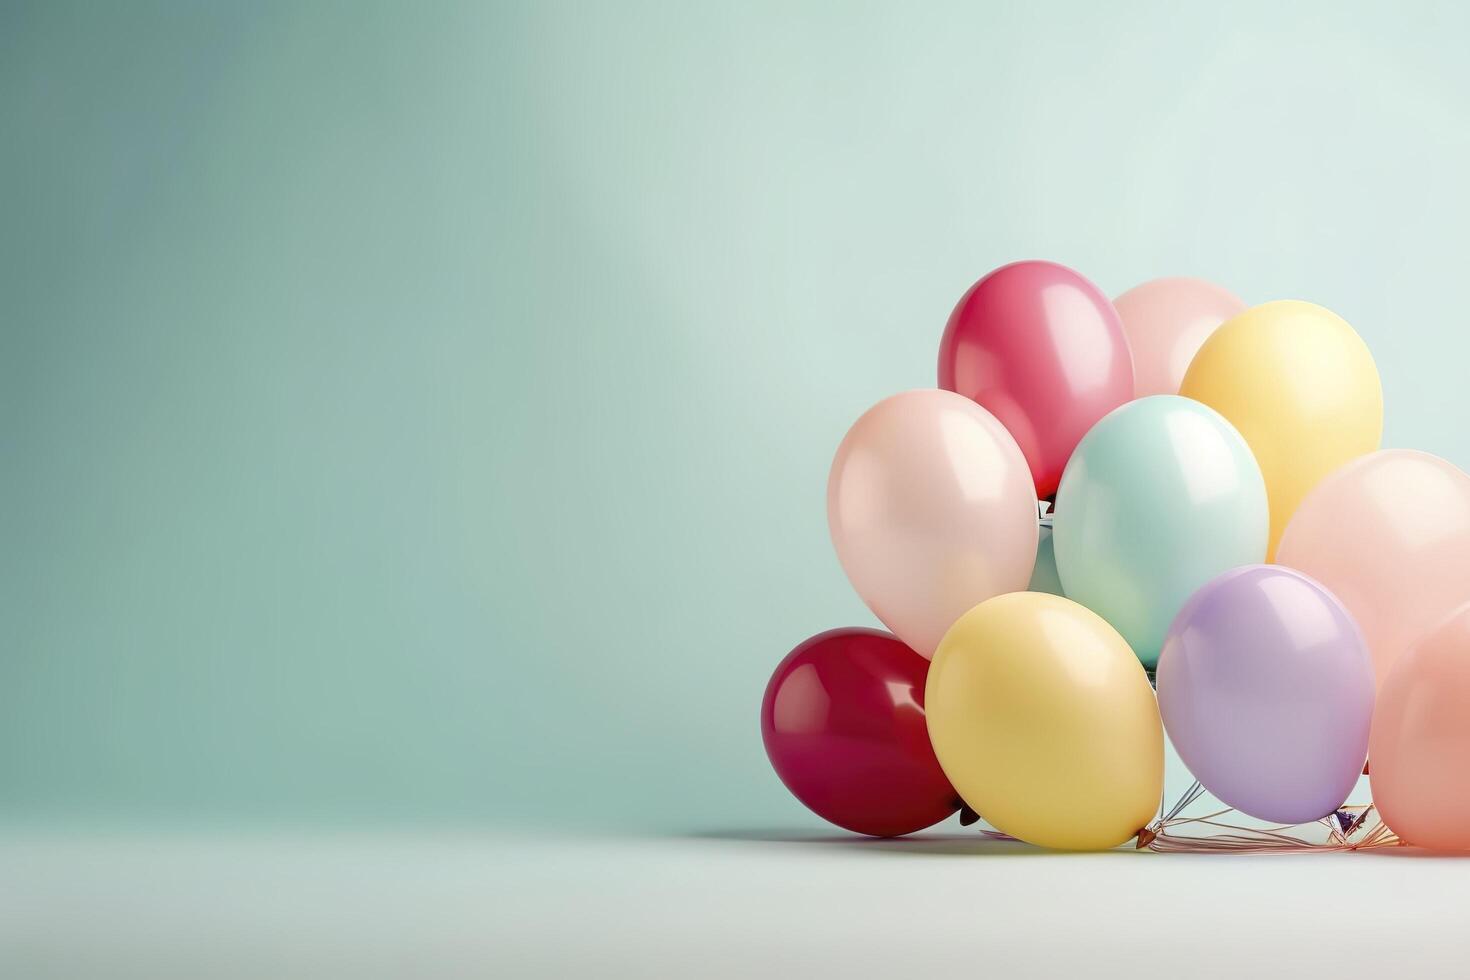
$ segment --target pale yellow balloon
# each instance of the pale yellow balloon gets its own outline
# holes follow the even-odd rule
[[[1185,374],[1180,393],[1214,408],[1236,427],[1250,447],[1265,478],[1272,517],[1267,560],[1273,560],[1283,529],[1307,493],[1335,468],[1378,448],[1382,433],[1383,407],[1379,375],[1367,346],[1347,322],[1325,308],[1304,301],[1284,300],[1255,306],[1222,324],[1201,347]]]
[[[1056,595],[1024,592],[997,596],[976,606],[959,619],[940,642],[929,671],[924,699],[930,738],[942,768],[966,803],[999,830],[1033,844],[1056,849],[1089,850],[1112,848],[1134,837],[1157,813],[1163,786],[1163,730],[1156,699],[1143,668],[1127,643],[1105,620],[1076,602]]]

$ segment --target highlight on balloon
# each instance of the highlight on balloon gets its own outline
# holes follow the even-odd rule
[[[1018,261],[989,272],[964,292],[939,334],[937,387],[892,393],[857,418],[836,444],[827,487],[827,520],[839,567],[884,629],[834,628],[798,643],[774,670],[761,705],[762,741],[778,777],[803,805],[853,834],[902,838],[959,815],[989,838],[1067,851],[1130,847],[1161,852],[1358,850],[1397,845],[1470,852],[1470,519],[1470,475],[1442,458],[1414,449],[1382,449],[1383,394],[1371,351],[1350,324],[1322,305],[1289,298],[1250,304],[1225,287],[1196,278],[1158,278],[1111,298],[1080,273],[1052,261]],[[1197,782],[1165,793],[1165,747],[1169,744]]]

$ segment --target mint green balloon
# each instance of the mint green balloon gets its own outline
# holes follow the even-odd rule
[[[1244,439],[1223,416],[1199,402],[1176,395],[1158,395],[1129,402],[1097,421],[1077,446],[1064,471],[1056,496],[1053,542],[1058,573],[1066,596],[1092,609],[1117,629],[1146,667],[1154,667],[1166,632],[1181,606],[1197,588],[1227,569],[1264,561],[1268,542],[1269,514],[1265,484],[1258,465]]]

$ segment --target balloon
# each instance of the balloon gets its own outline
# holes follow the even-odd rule
[[[944,820],[958,809],[960,801],[937,762],[926,732],[924,700],[928,662],[890,634],[868,628],[834,629],[808,639],[791,651],[777,668],[766,689],[761,712],[762,733],[768,757],[783,783],[801,802],[829,822],[858,833],[882,837],[910,834]]]
[[[1129,290],[1114,299],[1132,355],[1136,398],[1157,394],[1177,394],[1189,364],[1203,343],[1222,323],[1247,309],[1244,302],[1224,288],[1204,280],[1185,277],[1153,279]]]
[[[1132,363],[1118,314],[1104,294],[1088,280],[1067,267],[1044,261],[1025,261],[1003,266],[978,281],[960,300],[947,323],[939,354],[939,386],[971,398],[994,414],[1011,432],[1026,457],[1039,495],[1051,496],[1075,445],[1095,421],[1133,396]]]
[[[880,402],[858,420],[844,438],[833,461],[828,486],[828,524],[840,563],[857,592],[885,625],[927,659],[955,619],[978,602],[996,594],[1024,589],[1031,575],[1038,543],[1035,494],[1023,456],[1003,426],[983,408],[952,392],[926,389],[902,393]]]
[[[1039,527],[1038,549],[1032,576],[1026,591],[1041,592],[1060,596],[1064,594],[1056,568],[1054,553],[1053,531],[1050,526]]]
[[[1366,758],[1374,700],[1373,668],[1367,647],[1350,614],[1330,592],[1299,572],[1278,566],[1254,565],[1225,572],[1199,589],[1183,606],[1170,629],[1157,666],[1158,698],[1165,728],[1181,759],[1204,787],[1225,803],[1251,816],[1283,824],[1305,823],[1334,813],[1353,790]]]
[[[1120,632],[1146,666],[1153,666],[1170,623],[1187,598],[1206,581],[1230,568],[1263,560],[1268,528],[1267,496],[1261,474],[1243,439],[1219,414],[1199,403],[1179,396],[1159,395],[1131,402],[1100,421],[1079,445],[1068,466],[1057,495],[1054,538],[1057,567],[1065,594],[1101,615]]]
[[[1380,686],[1405,647],[1470,596],[1470,476],[1439,457],[1413,450],[1383,450],[1352,461],[1323,480],[1302,502],[1282,537],[1276,561],[1304,572],[1332,590],[1355,617],[1367,640]]]
[[[1043,847],[1077,850],[1110,848],[1131,838],[1150,821],[1159,806],[1163,776],[1163,734],[1157,705],[1146,675],[1122,638],[1102,618],[1064,597],[1026,592],[997,596],[968,611],[943,638],[928,675],[927,695],[929,734],[942,768],[967,804],[1004,833]]]
[[[1378,447],[1382,429],[1382,394],[1376,366],[1365,344],[1347,323],[1329,310],[1301,301],[1275,301],[1255,307],[1221,325],[1205,342],[1188,368],[1180,393],[1214,407],[1240,431],[1259,463],[1270,499],[1271,527],[1268,556],[1274,556],[1283,529],[1307,493],[1333,469]]]
[[[1404,842],[1432,849],[1470,850],[1470,710],[1470,605],[1464,605],[1412,644],[1393,665],[1380,690],[1370,742],[1372,796],[1383,820]]]

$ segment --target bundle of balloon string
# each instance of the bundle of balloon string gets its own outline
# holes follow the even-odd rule
[[[1209,808],[1202,814],[1190,810],[1206,793],[1197,780],[1176,803],[1136,838],[1138,849],[1179,853],[1276,851],[1281,852],[1306,852],[1322,850],[1350,851],[1400,845],[1400,841],[1377,816],[1373,805],[1345,805],[1312,825],[1254,826],[1232,822],[1235,811],[1230,808]]]
[[[1241,822],[1234,808],[1197,805],[1209,799],[1203,787],[1196,780],[1173,806],[1163,811],[1160,817],[1136,834],[1136,849],[1165,853],[1307,853],[1325,851],[1351,851],[1400,846],[1401,842],[1376,815],[1373,804],[1344,805],[1329,816],[1309,824],[1269,826]],[[1014,842],[1018,839],[993,829],[980,829],[979,836],[993,841]],[[965,825],[976,822],[979,816],[971,813],[960,818]]]

